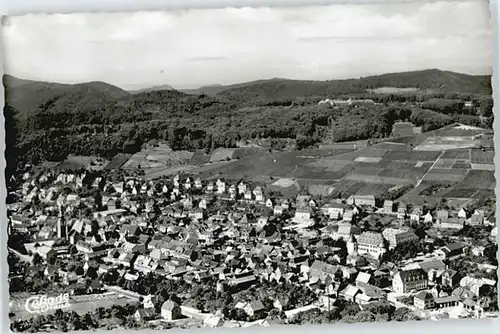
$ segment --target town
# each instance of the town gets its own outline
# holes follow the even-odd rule
[[[493,66],[491,7],[488,1],[437,1],[286,5],[250,5],[219,8],[158,7],[157,11],[105,12],[102,6],[91,12],[52,14],[8,15],[2,18],[2,35],[5,40],[4,88],[5,170],[7,248],[10,331],[14,333],[119,332],[195,329],[222,331],[278,329],[305,331],[309,325],[344,324],[389,322],[387,329],[406,321],[408,330],[424,329],[414,322],[498,318],[498,258],[494,129]],[[472,321],[475,334],[489,321]]]
[[[435,205],[405,204],[371,195],[352,195],[347,198],[332,198],[302,194],[288,198],[252,180],[205,179],[185,173],[148,180],[137,172],[86,168],[77,170],[34,170],[19,176],[18,187],[8,195],[9,256],[12,330],[17,331],[36,331],[53,328],[65,331],[103,327],[160,328],[203,326],[214,327],[268,326],[274,324],[392,321],[473,317],[478,318],[498,316],[495,201],[483,198],[472,200],[462,207],[454,207],[444,202]],[[42,315],[29,314],[24,307],[26,297],[33,294],[57,296],[69,292],[69,307]]]

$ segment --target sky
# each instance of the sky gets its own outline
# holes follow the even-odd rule
[[[309,80],[327,80],[350,78],[387,73],[435,68],[471,74],[492,74],[493,37],[488,0],[468,1],[416,1],[411,3],[330,5],[331,6],[236,8],[120,13],[37,14],[11,17],[3,27],[5,60],[5,72],[21,78],[66,83],[93,81],[104,81],[129,90],[161,85],[168,85],[180,89],[216,84],[231,84],[269,78],[283,78]]]

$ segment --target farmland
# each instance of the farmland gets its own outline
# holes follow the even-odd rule
[[[90,168],[95,170],[99,170],[105,167],[109,162],[104,159],[96,157],[88,156],[81,156],[69,155],[64,161],[59,163],[54,166],[62,170],[75,170],[85,168]]]
[[[389,93],[393,94],[402,93],[415,92],[419,90],[419,88],[413,87],[404,88],[390,87],[379,87],[381,88],[372,89],[368,89],[369,92],[377,94],[389,94]]]
[[[470,162],[462,160],[458,160],[453,164],[452,168],[455,169],[470,169],[472,168]]]
[[[424,161],[434,161],[440,156],[442,152],[440,151],[404,151],[394,150],[387,154],[384,158],[384,160],[395,161],[409,161],[413,162]]]
[[[349,180],[345,179],[338,182],[333,185],[335,192],[340,193],[343,197],[347,197],[353,195],[379,195],[385,192],[394,186],[394,184],[372,183],[367,183],[354,180]]]
[[[452,183],[461,181],[465,176],[467,174],[467,170],[455,169],[448,169],[433,168],[429,172],[425,177],[423,181],[424,183],[443,182],[443,183],[450,182]]]
[[[442,156],[443,159],[471,159],[471,150],[467,149],[463,150],[453,150],[445,151]]]
[[[144,169],[150,168],[173,167],[186,164],[193,157],[193,152],[185,151],[174,151],[166,145],[160,144],[143,148],[141,151],[131,156],[127,162],[123,166],[123,168],[133,169],[140,166]]]
[[[273,189],[297,192],[301,189],[325,196],[336,194],[379,194],[396,185],[412,185],[422,179],[422,189],[431,185],[448,185],[433,195],[457,198],[468,195],[476,197],[481,189],[482,194],[490,195],[495,183],[492,171],[487,170],[493,166],[494,151],[471,148],[459,148],[464,142],[471,143],[470,135],[479,130],[454,126],[405,138],[391,139],[377,143],[371,146],[366,143],[356,144],[334,144],[322,146],[318,149],[282,152],[270,152],[267,148],[259,147],[219,148],[210,153],[200,150],[193,152],[170,150],[166,145],[147,148],[130,158],[125,166],[139,165],[148,166],[145,171],[148,178],[152,178],[177,173],[188,173],[206,179],[224,178],[230,180],[247,179],[272,185]],[[412,190],[408,196],[417,198],[422,197],[417,190]],[[123,164],[123,158],[116,160],[115,165]],[[422,150],[422,144],[430,146]]]
[[[441,169],[449,169],[453,167],[456,161],[456,159],[450,159],[440,158],[436,163],[434,166],[434,168]]]
[[[470,170],[463,180],[456,186],[463,189],[494,189],[496,182],[494,172],[488,171],[474,170]]]
[[[136,301],[118,295],[114,293],[107,293],[105,294],[74,296],[70,297],[69,306],[70,307],[63,309],[67,311],[74,311],[80,314],[84,314],[90,311],[92,311],[100,307],[106,308],[115,305],[123,305],[136,303]],[[24,306],[26,299],[24,298],[17,299],[11,297],[13,304],[10,311],[15,312],[17,318],[28,318],[33,316],[33,314],[27,311]],[[47,313],[53,313],[56,311],[47,311]]]
[[[194,152],[189,162],[190,165],[202,165],[207,163],[210,161],[211,155],[204,152],[204,150],[198,150]]]
[[[476,189],[475,189],[456,188],[446,193],[446,197],[455,198],[472,198],[475,193],[479,191]]]
[[[232,158],[232,156],[236,149],[226,148],[218,148],[220,149],[216,149],[212,154],[209,161],[211,162],[215,162],[227,160],[231,160]]]
[[[109,170],[114,169],[118,169],[122,167],[129,159],[132,156],[128,154],[117,154],[106,166],[105,168]]]
[[[345,170],[349,167],[354,166],[354,165],[351,161],[347,160],[340,160],[334,157],[335,158],[322,158],[315,161],[311,162],[304,166],[317,167],[325,167],[326,171],[333,172],[339,172]]]
[[[461,136],[446,136],[441,137],[429,137],[414,149],[421,151],[441,150],[445,150],[462,149],[475,147],[475,142],[471,137]]]
[[[363,149],[361,153],[355,160],[357,162],[375,163],[380,162],[385,155],[389,152],[389,150],[373,148],[369,148],[371,149]]]
[[[470,153],[470,159],[472,164],[493,164],[494,162],[494,158],[495,152],[492,150],[485,150],[485,151],[477,149],[473,149]]]

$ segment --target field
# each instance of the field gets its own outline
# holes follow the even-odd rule
[[[175,175],[175,174],[188,172],[193,169],[197,167],[196,166],[188,165],[181,165],[179,166],[172,167],[150,168],[146,170],[145,171],[145,178],[150,180],[152,179],[159,178],[164,176],[168,176]]]
[[[475,147],[474,141],[471,137],[461,136],[454,136],[429,137],[416,147],[415,146],[415,150],[421,151],[444,150],[464,149],[469,148]]]
[[[257,178],[261,179],[263,176],[276,177],[310,178],[338,179],[347,173],[342,171],[327,171],[328,164],[323,161],[323,166],[305,165],[329,156],[346,153],[346,149],[326,149],[271,153],[263,153],[224,163],[210,164],[193,169],[193,174],[198,174],[203,178],[213,178],[223,176],[230,179],[237,179],[248,178],[253,179]]]
[[[424,161],[434,161],[441,155],[441,151],[408,151],[394,150],[389,153],[385,156],[383,160],[394,161],[409,161],[413,162]]]
[[[248,157],[255,156],[260,154],[264,154],[267,150],[265,148],[253,147],[245,147],[241,148],[238,148],[233,152],[232,159],[240,159]]]
[[[471,169],[472,167],[470,162],[461,160],[457,160],[453,165],[452,168],[455,169]]]
[[[365,162],[369,163],[374,162],[379,162],[389,151],[389,150],[373,148],[367,148],[369,149],[364,149],[355,160],[357,162]]]
[[[349,174],[355,177],[358,176],[372,175],[374,176],[379,174],[382,170],[381,168],[374,167],[370,167],[360,166],[356,168]]]
[[[494,172],[490,171],[474,170],[470,170],[463,180],[457,185],[457,188],[466,189],[494,189],[496,182]]]
[[[432,197],[426,196],[421,195],[421,192],[426,190],[427,189],[432,185],[429,184],[420,184],[420,185],[412,189],[408,192],[399,198],[398,200],[404,203],[413,204],[418,204],[422,205],[427,202],[428,203],[438,203],[440,199],[436,197]]]
[[[132,156],[128,154],[117,154],[106,166],[105,168],[109,170],[112,169],[118,169],[122,167],[129,159]]]
[[[189,164],[194,165],[202,165],[208,163],[210,160],[211,155],[209,154],[204,154],[206,153],[202,150],[198,150],[194,152],[189,162]]]
[[[391,142],[387,141],[389,142],[383,142],[375,144],[373,147],[378,149],[391,150],[410,150],[412,149],[405,144],[406,143]]]
[[[368,89],[369,92],[377,94],[391,94],[402,93],[415,92],[419,90],[419,88],[411,87],[406,88],[388,87],[379,87],[381,88],[372,89]]]
[[[392,184],[389,184],[367,183],[362,185],[364,186],[360,188],[359,188],[355,195],[379,195],[385,192],[396,185]]]
[[[295,181],[292,179],[284,178],[280,178],[280,179],[271,184],[271,186],[282,188],[295,187],[299,187],[299,184]]]
[[[193,152],[185,151],[174,151],[168,146],[160,143],[159,145],[151,146],[145,148],[139,152],[131,156],[127,162],[122,166],[125,168],[133,169],[140,166],[144,169],[152,168],[171,167],[187,164],[191,159],[193,155]]]
[[[345,179],[335,183],[333,186],[335,192],[340,192],[343,196],[347,197],[353,195],[378,195],[383,193],[394,186],[394,184],[372,183],[367,183],[354,180],[349,180]]]
[[[462,180],[468,171],[459,169],[448,169],[432,168],[425,177],[423,181],[424,182],[458,182]]]
[[[495,171],[495,166],[492,164],[471,164],[471,169],[476,170],[482,170],[491,171]]]
[[[327,171],[332,172],[339,172],[344,170],[348,167],[354,166],[352,162],[347,160],[339,160],[336,158],[321,158],[306,165],[304,166],[311,167],[325,167]]]
[[[474,196],[474,198],[482,197],[486,197],[495,198],[495,193],[494,189],[481,189],[477,191],[477,192]]]
[[[443,159],[471,159],[471,154],[469,149],[464,149],[466,150],[453,150],[445,151],[442,156]]]
[[[271,177],[285,177],[297,167],[311,161],[313,159],[302,158],[298,158],[299,152],[281,153],[267,154],[259,156],[247,158],[235,161],[224,163],[211,164],[194,169],[192,172],[200,175],[200,177],[209,179],[222,176],[229,179],[238,179],[247,178],[254,179],[263,175]]]
[[[236,149],[232,148],[217,148],[212,154],[209,161],[212,162],[217,162],[227,160],[231,160],[234,153]]]
[[[470,157],[472,165],[473,164],[494,164],[494,158],[495,152],[492,150],[485,150],[485,151],[477,149],[473,149],[470,153]]]
[[[385,176],[389,177],[389,176],[406,180],[417,180],[421,178],[426,172],[430,165],[426,164],[419,168],[405,168],[407,169],[399,168],[387,168],[383,170],[378,174],[381,176]]]
[[[321,196],[326,197],[331,195],[334,193],[335,189],[333,186],[325,184],[318,184],[310,183],[312,184],[307,183],[307,180],[304,180],[305,182],[302,181],[298,183],[302,186],[300,187],[307,189],[308,193],[314,196]]]
[[[89,156],[81,156],[69,155],[66,160],[58,164],[57,163],[57,167],[63,170],[75,170],[83,168],[91,168],[97,170],[104,168],[108,163],[105,159]]]
[[[84,314],[90,311],[92,311],[100,307],[108,308],[114,305],[123,305],[136,303],[135,301],[118,295],[113,293],[109,294],[92,295],[80,296],[70,296],[69,307],[64,309],[64,311],[74,311],[80,314]],[[15,313],[15,318],[18,319],[30,318],[34,316],[34,314],[28,312],[24,307],[25,299],[20,299],[16,300],[13,300],[11,311]],[[54,312],[53,310],[46,313]]]
[[[435,131],[436,135],[443,137],[472,137],[480,134],[485,133],[485,130],[480,128],[468,126],[457,126],[455,127],[449,128]]]
[[[335,191],[345,194],[378,194],[396,185],[414,184],[423,178],[422,186],[445,184],[453,187],[444,190],[435,196],[458,196],[464,194],[475,196],[481,188],[484,194],[492,194],[484,191],[492,188],[495,182],[490,170],[494,152],[468,148],[459,148],[465,144],[472,143],[470,136],[472,130],[455,126],[410,137],[377,143],[372,146],[359,145],[357,149],[350,149],[352,144],[335,144],[323,146],[319,149],[312,149],[288,152],[269,152],[264,148],[217,149],[211,156],[200,151],[194,153],[185,168],[188,172],[206,179],[225,178],[229,180],[248,179],[271,184],[278,189],[306,189],[310,192],[326,196],[332,193],[332,183]],[[421,199],[418,193],[412,192],[411,196]],[[156,175],[168,172],[155,169]],[[429,145],[423,151],[421,145]],[[448,135],[442,138],[440,134]]]
[[[450,191],[446,193],[446,197],[455,198],[472,198],[475,193],[479,191],[476,189],[467,189],[459,188],[455,188]]]
[[[453,167],[456,161],[456,159],[448,159],[440,158],[436,163],[434,166],[434,168],[441,169],[449,169]]]

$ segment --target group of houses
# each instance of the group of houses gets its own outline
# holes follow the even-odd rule
[[[75,257],[74,250],[85,261],[84,272],[64,272],[47,264],[47,277],[57,272],[70,287],[74,287],[93,271],[102,275],[115,269],[125,281],[134,282],[139,276],[154,273],[170,279],[201,283],[216,281],[218,288],[236,292],[259,286],[263,281],[307,286],[318,296],[318,301],[327,296],[327,302],[317,302],[324,307],[333,299],[347,299],[362,305],[389,300],[392,294],[414,294],[414,309],[425,309],[468,305],[476,310],[479,293],[476,287],[496,283],[486,279],[473,281],[471,276],[462,276],[448,267],[449,262],[473,252],[480,257],[491,242],[478,245],[469,240],[455,240],[443,246],[437,246],[418,261],[403,263],[386,258],[391,251],[412,244],[434,244],[440,234],[463,229],[467,225],[495,225],[493,218],[481,209],[437,210],[416,205],[411,208],[387,201],[379,208],[374,196],[352,196],[348,199],[326,201],[303,195],[288,199],[268,196],[263,185],[251,185],[244,181],[233,183],[224,180],[206,181],[196,178],[178,176],[147,181],[134,177],[108,178],[104,176],[90,177],[88,172],[57,174],[47,172],[41,175],[24,175],[17,202],[8,204],[9,232],[29,235],[31,241],[23,245],[31,253],[39,253],[45,260],[53,256],[68,262]],[[156,296],[148,296],[135,317],[142,319],[160,318],[171,320],[184,316],[201,318],[207,326],[220,326],[227,320],[220,314],[207,314],[188,305],[180,305],[171,300],[163,301],[155,300]],[[242,300],[234,305],[253,319],[264,319],[267,311],[259,300]],[[306,306],[289,304],[286,295],[273,295],[275,308],[285,311]],[[366,228],[374,216],[386,219],[389,223],[379,228]],[[433,231],[422,237],[410,226],[415,223],[427,226]],[[103,284],[95,277],[88,293],[103,291]]]

